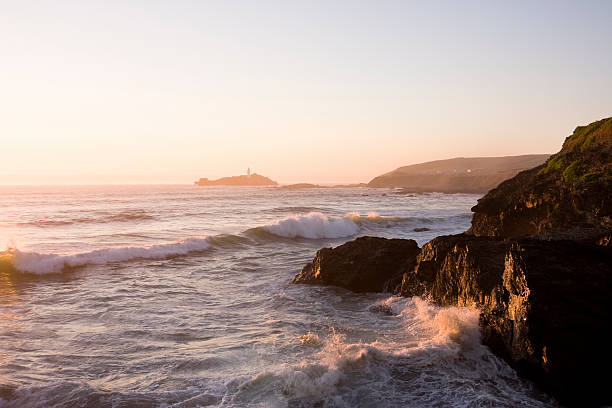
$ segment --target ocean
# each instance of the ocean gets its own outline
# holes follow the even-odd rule
[[[421,245],[438,235],[460,233],[468,229],[478,195],[406,194],[390,189],[348,188],[292,190],[263,187],[201,187],[185,185],[149,185],[145,186],[88,186],[0,187],[0,248],[7,249],[0,254],[0,407],[556,407],[556,402],[533,387],[481,344],[477,310],[455,307],[440,308],[422,298],[400,298],[387,293],[356,294],[339,288],[290,284],[291,280],[321,247],[333,247],[363,235],[414,239]]]

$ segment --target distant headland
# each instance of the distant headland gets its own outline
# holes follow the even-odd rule
[[[252,174],[249,167],[247,174],[238,176],[225,177],[214,180],[210,180],[207,178],[201,178],[193,183],[196,185],[201,186],[275,186],[279,184],[269,178],[255,173]]]
[[[484,193],[495,187],[504,181],[513,177],[520,172],[541,165],[551,156],[547,154],[534,154],[517,156],[456,158],[452,159],[432,161],[398,168],[390,172],[374,178],[368,183],[367,187],[402,188],[407,192],[475,193]]]

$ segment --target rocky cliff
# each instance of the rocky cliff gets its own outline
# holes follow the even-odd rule
[[[475,205],[471,229],[463,234],[435,238],[422,248],[414,260],[415,250],[396,249],[413,246],[412,241],[360,238],[359,244],[348,243],[339,248],[319,250],[312,264],[307,265],[294,282],[333,284],[357,291],[384,289],[397,280],[397,274],[404,270],[399,293],[404,296],[424,296],[441,305],[475,306],[479,308],[483,342],[521,373],[558,398],[563,403],[574,406],[598,406],[612,404],[608,373],[612,364],[609,327],[612,310],[611,186],[612,174],[612,117],[578,128],[565,141],[562,150],[540,166],[520,173],[489,192]],[[367,281],[366,285],[352,283]]]
[[[612,252],[610,248],[571,241],[549,241],[528,239],[506,240],[499,238],[457,235],[436,238],[425,245],[418,257],[415,269],[404,275],[400,291],[401,296],[426,296],[440,305],[476,306],[481,310],[480,318],[483,342],[525,376],[569,405],[582,406],[597,406],[610,403],[611,397],[607,384],[609,376],[600,374],[607,371],[612,363],[612,351],[609,347],[609,323],[612,301],[610,295],[612,288]]]
[[[470,233],[477,236],[518,237],[539,235],[544,238],[602,240],[608,243],[612,227],[612,117],[576,129],[573,134],[566,139],[560,152],[552,156],[545,164],[521,173],[487,193],[472,210],[474,214]]]

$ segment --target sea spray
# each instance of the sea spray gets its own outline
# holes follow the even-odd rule
[[[555,406],[554,402],[545,398],[541,401],[524,394],[527,384],[520,380],[509,366],[494,356],[480,342],[477,310],[464,307],[440,307],[420,298],[404,298],[393,296],[378,301],[365,308],[368,313],[354,316],[361,321],[372,319],[368,327],[376,327],[377,337],[371,341],[365,340],[361,329],[333,325],[318,333],[309,331],[296,338],[306,355],[301,362],[290,364],[285,363],[263,371],[243,381],[230,391],[229,405],[262,405],[274,407],[294,406],[353,407],[405,406],[409,407],[434,406],[462,407],[467,406],[490,406],[511,407],[515,406],[546,407]],[[487,385],[495,382],[495,388]]]
[[[348,218],[338,218],[330,217],[318,212],[311,212],[307,214],[291,216],[261,227],[266,231],[275,235],[288,238],[308,238],[312,239],[335,238],[348,237],[357,234],[359,230],[358,225]]]

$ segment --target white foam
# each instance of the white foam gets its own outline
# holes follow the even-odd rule
[[[351,219],[346,217],[338,218],[330,217],[318,212],[311,212],[307,214],[291,216],[262,227],[266,231],[279,236],[290,238],[295,238],[297,237],[315,239],[328,238],[338,238],[351,236],[357,234],[359,230],[358,225]]]
[[[191,238],[177,242],[146,247],[126,247],[108,248],[70,255],[45,254],[33,252],[26,252],[15,249],[12,258],[13,265],[18,271],[37,274],[45,274],[58,273],[67,267],[75,267],[94,264],[103,264],[127,261],[137,259],[162,259],[173,256],[184,255],[191,252],[202,251],[212,247],[208,238]]]

